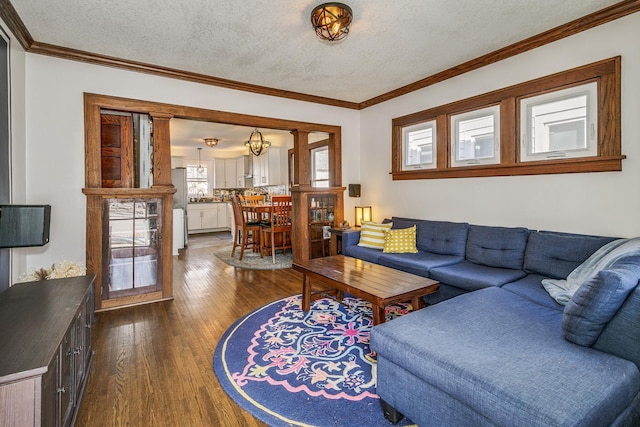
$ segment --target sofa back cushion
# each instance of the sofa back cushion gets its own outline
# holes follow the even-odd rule
[[[544,231],[530,232],[524,259],[524,269],[529,273],[537,274],[554,279],[564,279],[598,249],[616,238],[610,237],[594,236]]]
[[[624,303],[628,296],[636,287],[640,278],[640,256],[631,256],[617,261],[612,267],[601,271],[594,277],[585,281],[575,292],[565,307],[563,317],[562,326],[564,338],[581,346],[590,346],[594,344],[607,324]]]
[[[519,227],[515,228],[470,225],[469,229],[465,256],[468,261],[478,264],[493,267],[516,269],[522,269],[525,250],[529,233],[528,229]]]
[[[393,229],[397,229],[408,228],[416,224],[416,243],[419,250],[443,255],[464,256],[468,232],[469,224],[441,221],[424,220],[398,217],[392,217]]]

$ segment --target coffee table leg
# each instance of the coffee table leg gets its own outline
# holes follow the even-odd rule
[[[306,275],[303,274],[302,300],[302,310],[304,311],[308,311],[310,310],[311,288],[311,283],[310,278]]]
[[[385,322],[386,318],[385,317],[384,308],[374,304],[372,304],[373,322],[374,326]]]
[[[416,297],[412,299],[411,303],[414,311],[424,308],[424,301],[422,297]]]

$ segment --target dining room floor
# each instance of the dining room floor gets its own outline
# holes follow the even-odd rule
[[[233,241],[232,236],[230,231],[218,231],[220,232],[203,233],[193,234],[189,234],[188,239],[188,243],[186,249],[193,249],[209,247],[222,245],[227,243],[231,244]]]

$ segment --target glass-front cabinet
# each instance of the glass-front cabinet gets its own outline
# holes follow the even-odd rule
[[[148,292],[158,291],[162,282],[161,254],[162,218],[162,199],[158,198],[146,199],[131,199],[109,198],[103,200],[103,242],[106,246],[103,252],[104,261],[102,270],[109,273],[102,276],[102,296],[105,300]]]
[[[171,178],[170,135],[169,123],[174,114],[162,110],[163,107],[142,101],[126,100],[101,95],[85,94],[85,186],[82,191],[87,196],[86,215],[86,257],[87,273],[95,275],[95,310],[100,311],[165,300],[173,299],[172,269],[173,195],[176,191]]]
[[[335,227],[335,218],[336,194],[315,194],[309,198],[309,204],[308,208],[309,214],[310,257],[315,258],[329,255],[330,229]]]

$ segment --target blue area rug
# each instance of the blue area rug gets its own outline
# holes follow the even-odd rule
[[[372,323],[370,304],[363,300],[346,296],[343,305],[327,297],[314,301],[309,312],[301,311],[301,297],[298,295],[271,303],[256,310],[235,322],[225,333],[216,349],[213,362],[214,371],[222,387],[234,401],[257,418],[271,426],[328,426],[361,427],[391,426],[383,415],[375,388],[376,363],[369,347],[369,334]],[[388,319],[408,312],[411,308],[409,303],[385,308]],[[406,426],[412,423],[404,418],[398,425]]]

